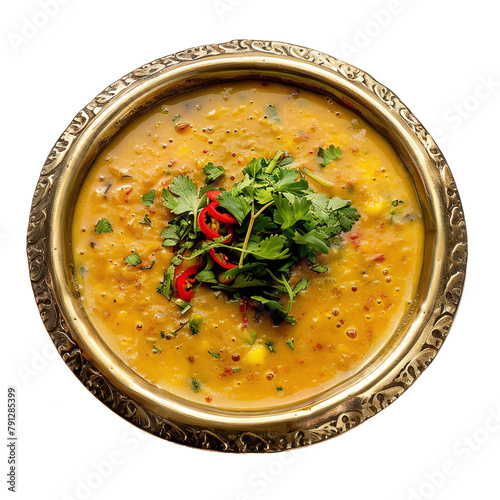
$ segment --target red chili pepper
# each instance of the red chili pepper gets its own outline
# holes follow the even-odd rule
[[[235,224],[238,222],[237,221],[232,215],[224,213],[219,212],[217,209],[219,205],[218,201],[213,201],[208,205],[207,210],[208,208],[208,213],[214,218],[218,220],[227,224]]]
[[[175,284],[180,299],[189,302],[193,297],[194,293],[193,286],[195,282],[195,276],[198,270],[203,265],[199,264],[190,267],[185,270],[179,275],[177,276]]]
[[[217,201],[216,199],[223,191],[216,190],[214,191],[210,191],[207,193],[207,197],[211,200],[213,201]]]
[[[221,253],[217,254],[215,250],[213,248],[209,250],[209,253],[216,263],[226,269],[231,269],[237,267],[237,265],[232,263],[228,262],[227,256]],[[222,258],[220,257],[218,256],[222,256]]]
[[[207,239],[212,240],[215,238],[221,237],[222,235],[213,229],[207,224],[206,220],[206,216],[208,211],[208,206],[200,212],[198,219],[198,224],[201,230],[207,237]],[[230,238],[223,243],[229,243],[233,239],[234,231],[232,226],[226,223],[225,227]]]

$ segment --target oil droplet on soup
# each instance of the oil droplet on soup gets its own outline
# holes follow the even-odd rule
[[[132,120],[100,153],[82,185],[73,218],[72,241],[75,276],[83,306],[108,345],[139,375],[166,391],[211,406],[243,408],[285,404],[307,398],[335,385],[363,366],[392,334],[406,314],[415,294],[422,266],[424,231],[421,210],[410,176],[390,144],[366,122],[350,110],[320,94],[272,82],[243,81],[206,87],[168,99]],[[174,216],[162,203],[161,191],[179,174],[188,175],[198,187],[206,184],[203,168],[208,162],[225,167],[226,175],[215,184],[226,189],[242,179],[241,170],[255,157],[272,158],[279,149],[288,153],[312,174],[327,180],[334,187],[324,187],[309,179],[313,190],[352,201],[361,216],[352,229],[340,235],[328,254],[318,254],[318,262],[328,270],[317,274],[306,261],[299,261],[291,273],[292,284],[305,277],[310,285],[296,297],[292,310],[298,324],[281,323],[276,327],[268,316],[257,317],[248,300],[228,301],[226,294],[202,285],[197,288],[188,311],[156,291],[174,254],[172,248],[163,246],[162,231]],[[322,168],[317,148],[333,144],[341,149],[341,156]],[[112,230],[96,233],[96,224],[105,218]],[[198,333],[194,334],[188,322],[196,316]]]

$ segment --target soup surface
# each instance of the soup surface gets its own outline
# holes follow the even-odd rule
[[[166,391],[207,405],[238,408],[278,405],[310,397],[343,380],[361,366],[397,328],[413,299],[421,271],[424,233],[421,211],[410,176],[388,142],[352,111],[322,95],[272,82],[244,81],[210,86],[169,99],[134,119],[100,153],[85,179],[76,204],[72,230],[72,242],[75,278],[83,306],[106,342],[138,374]],[[308,173],[326,181],[322,184],[306,176],[313,191],[349,200],[361,216],[352,228],[334,239],[329,252],[316,255],[323,272],[319,272],[305,259],[300,259],[289,274],[292,286],[305,277],[309,285],[294,298],[292,312],[297,324],[273,321],[269,314],[259,314],[252,299],[229,300],[227,294],[197,282],[188,311],[156,290],[174,256],[173,247],[165,246],[161,233],[175,216],[163,203],[161,193],[178,175],[188,175],[197,187],[205,186],[204,166],[210,162],[224,167],[226,172],[213,183],[214,188],[229,189],[243,178],[242,170],[254,157],[270,159],[281,149],[294,159],[289,168],[306,167]],[[324,166],[318,151],[333,144],[342,154]],[[203,260],[203,256],[194,261],[182,262],[175,274]],[[185,323],[198,318],[199,332],[193,332]],[[106,221],[113,230],[101,231]],[[139,265],[130,255],[141,256]]]

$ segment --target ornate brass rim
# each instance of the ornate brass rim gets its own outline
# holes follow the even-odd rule
[[[299,447],[328,439],[354,427],[377,413],[397,399],[419,376],[435,357],[447,335],[459,303],[464,283],[467,257],[467,238],[464,215],[457,189],[446,161],[429,133],[394,93],[361,70],[318,51],[285,43],[266,41],[236,40],[226,43],[200,46],[158,59],[135,70],[109,86],[79,112],[55,144],[44,165],[33,198],[27,237],[27,249],[32,287],[43,322],[60,355],[72,371],[95,396],[115,412],[135,425],[162,438],[198,448],[236,452],[270,452]],[[289,82],[326,93],[354,109],[385,135],[397,150],[413,177],[423,208],[427,233],[425,263],[419,288],[410,313],[371,364],[342,384],[298,405],[258,412],[213,410],[173,397],[151,386],[123,364],[103,343],[79,305],[72,288],[69,232],[72,204],[81,181],[97,152],[122,125],[146,107],[170,95],[213,82],[244,78],[262,78]]]

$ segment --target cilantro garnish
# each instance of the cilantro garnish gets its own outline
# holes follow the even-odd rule
[[[108,219],[104,218],[100,218],[95,227],[95,232],[99,234],[102,233],[106,233],[113,232],[113,229],[111,224]]]
[[[328,271],[329,269],[330,268],[326,265],[320,264],[316,264],[312,266],[309,269],[317,273],[324,273]]]
[[[163,246],[172,247],[176,253],[157,288],[158,292],[170,300],[174,294],[173,281],[176,267],[184,260],[196,260],[199,269],[193,277],[194,294],[198,286],[208,286],[218,293],[225,292],[230,300],[248,300],[256,312],[255,319],[268,315],[276,325],[284,321],[290,324],[298,322],[292,314],[293,305],[299,294],[307,289],[308,281],[304,277],[292,287],[290,281],[293,268],[301,260],[306,260],[315,273],[327,272],[327,266],[317,263],[317,253],[329,253],[331,249],[339,247],[339,234],[350,230],[359,218],[359,214],[349,201],[316,192],[309,184],[309,179],[326,187],[332,187],[331,183],[302,166],[291,168],[292,158],[279,150],[272,159],[254,158],[242,170],[243,178],[228,191],[219,191],[215,196],[208,193],[214,190],[209,184],[225,173],[224,168],[210,163],[204,167],[206,185],[198,188],[188,176],[182,175],[173,178],[167,188],[162,191],[163,203],[175,216],[162,231]],[[325,166],[341,155],[340,149],[333,146],[319,152]],[[194,314],[189,323],[191,334],[198,334],[202,319],[195,320]],[[250,345],[255,342],[255,335],[246,340]],[[272,345],[266,344],[270,351],[274,352]]]
[[[257,335],[257,332],[254,331],[251,336],[247,336],[245,340],[247,344],[251,346],[255,343]]]
[[[204,318],[202,314],[193,314],[188,323],[189,328],[192,335],[196,335],[200,333],[200,327],[204,320]]]
[[[164,296],[170,301],[173,295],[173,280],[175,272],[175,267],[176,266],[172,265],[164,271],[164,276],[163,281],[160,282],[157,287],[157,292]]]
[[[268,348],[270,352],[275,353],[277,352],[275,351],[273,346],[274,344],[274,342],[270,341],[266,341],[265,344]]]
[[[293,350],[294,350],[294,340],[293,338],[289,338],[286,340],[286,344]]]
[[[187,302],[181,299],[177,299],[175,302],[175,303],[180,309],[180,315],[182,316],[188,312],[193,306],[194,305],[190,302]]]
[[[318,156],[322,158],[321,166],[326,167],[330,163],[340,157],[342,153],[339,147],[335,147],[334,145],[330,145],[326,150],[319,146]]]
[[[126,262],[128,266],[136,266],[142,262],[140,255],[136,253],[133,253],[123,259],[126,261]]]
[[[210,184],[226,173],[224,167],[214,165],[211,161],[203,167],[203,172],[206,176],[205,181],[206,185]]]
[[[189,177],[190,176],[179,175],[172,180],[167,189],[162,189],[162,196],[164,200],[163,204],[175,214],[185,216],[190,216],[190,223],[195,231],[197,227],[197,215],[199,206],[204,194],[199,193],[195,185]]]
[[[202,387],[201,381],[197,379],[192,378],[190,379],[189,380],[189,386],[192,391],[196,393],[200,391]]]
[[[148,192],[142,195],[142,201],[145,206],[148,207],[153,206],[156,194],[156,193],[155,189],[153,189]]]
[[[251,205],[244,196],[239,196],[239,193],[231,191],[221,193],[218,198],[219,205],[229,211],[237,220],[240,225],[242,224],[246,216],[250,213],[251,209]]]
[[[209,354],[218,360],[222,359],[221,358],[220,354],[216,352],[207,351]]]
[[[143,220],[138,222],[142,225],[151,226],[152,224],[152,222],[149,214],[147,213],[146,213]]]

